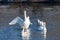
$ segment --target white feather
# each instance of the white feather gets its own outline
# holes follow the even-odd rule
[[[20,25],[24,25],[23,24],[24,21],[19,17],[17,17],[13,19],[9,24],[9,25],[13,25],[17,23]]]

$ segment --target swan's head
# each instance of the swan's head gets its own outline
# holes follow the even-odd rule
[[[44,22],[38,19],[38,24],[42,25],[43,23]]]

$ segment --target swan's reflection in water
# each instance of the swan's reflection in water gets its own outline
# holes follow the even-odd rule
[[[41,33],[40,31],[31,32],[30,30],[32,29],[23,29],[22,32],[22,40],[46,40],[46,31],[45,33]]]
[[[40,35],[41,39],[42,40],[46,40],[47,34],[46,36],[46,32],[41,33],[41,37]]]
[[[48,35],[44,34],[44,40],[46,40],[47,36]]]
[[[30,36],[30,29],[23,29],[22,32],[22,39],[25,40],[29,40]]]

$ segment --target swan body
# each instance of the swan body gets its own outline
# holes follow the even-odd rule
[[[46,23],[47,22],[40,21],[38,18],[38,24],[40,25],[38,30],[42,30],[44,33],[44,31],[47,32]]]
[[[46,32],[47,34],[46,22],[40,21],[38,18],[38,24],[40,25],[38,29],[39,31],[40,29],[40,31],[43,36],[44,40],[46,40]]]

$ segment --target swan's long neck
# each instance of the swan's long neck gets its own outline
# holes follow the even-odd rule
[[[26,21],[26,11],[24,11],[24,17]]]

